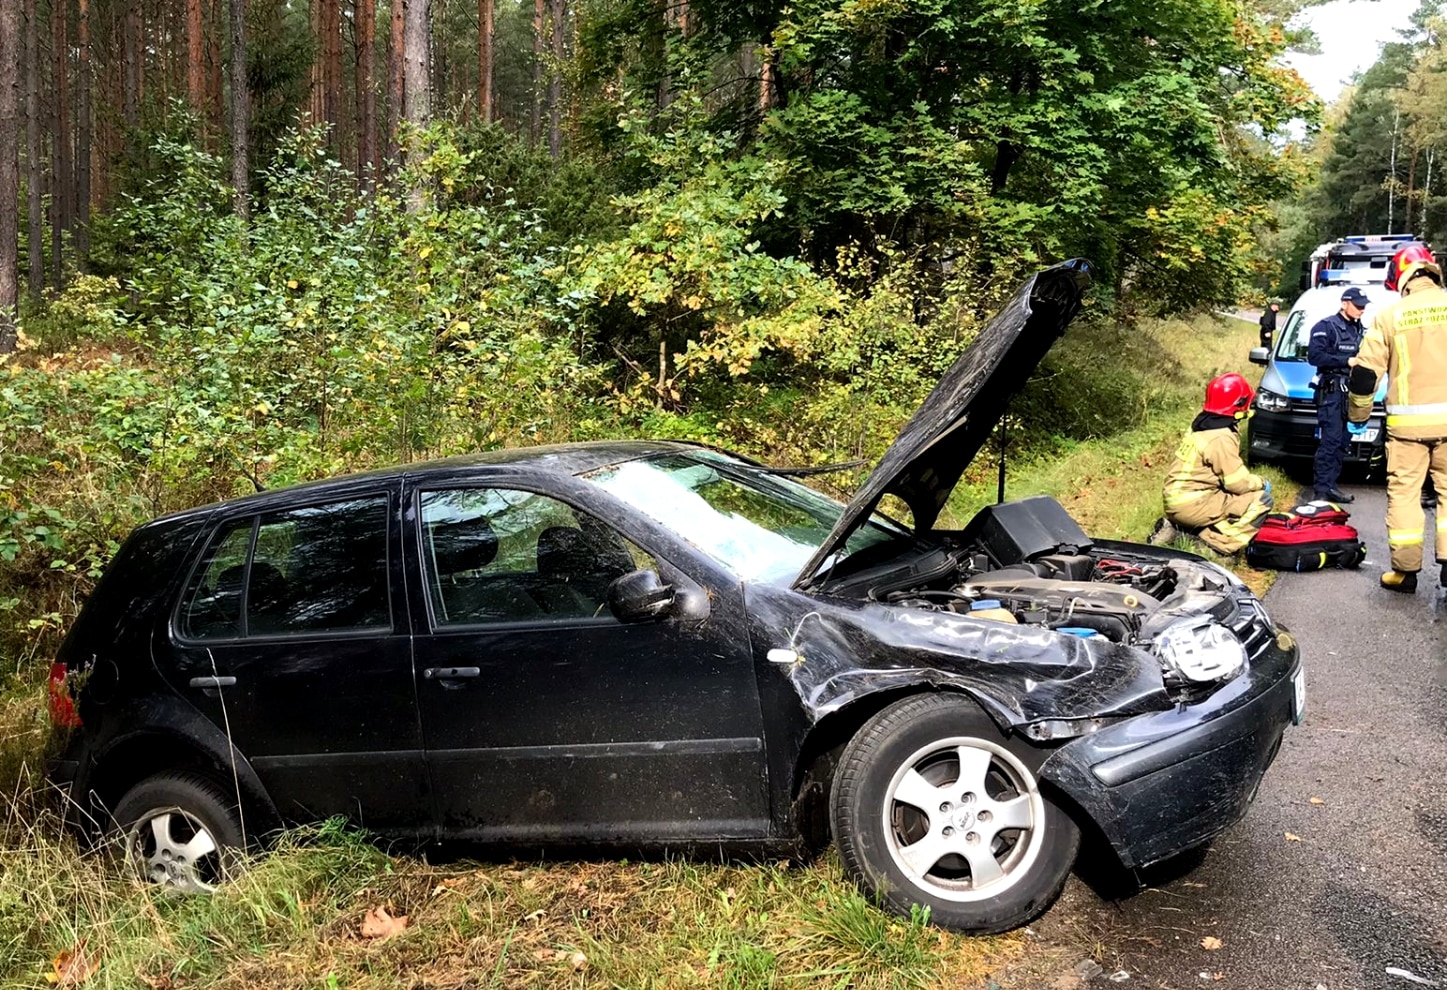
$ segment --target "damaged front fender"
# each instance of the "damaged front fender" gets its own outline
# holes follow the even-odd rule
[[[1170,708],[1159,662],[1145,651],[1099,639],[1084,640],[1042,628],[975,619],[951,613],[845,601],[820,601],[791,594],[792,601],[760,600],[749,603],[760,643],[788,662],[783,669],[813,723],[870,695],[911,686],[964,691],[976,699],[1003,729],[1010,730],[1041,719],[1063,720],[1129,716]]]

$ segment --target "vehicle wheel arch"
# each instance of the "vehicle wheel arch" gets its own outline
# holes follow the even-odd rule
[[[76,796],[72,812],[83,834],[91,838],[103,837],[112,825],[112,813],[123,796],[143,780],[166,773],[194,773],[210,780],[227,792],[239,792],[241,806],[248,819],[248,832],[254,838],[280,827],[280,816],[260,780],[242,754],[236,753],[234,771],[224,749],[218,753],[185,734],[162,731],[138,731],[115,739],[96,754],[87,777],[86,796]]]
[[[868,721],[885,709],[911,697],[936,694],[967,698],[1005,735],[1011,734],[1011,724],[997,706],[980,692],[965,686],[916,683],[879,690],[860,697],[816,721],[806,735],[796,760],[790,793],[793,819],[808,849],[819,851],[829,844],[828,803],[833,773],[843,749]]]

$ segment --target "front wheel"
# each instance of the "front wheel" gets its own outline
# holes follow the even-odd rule
[[[831,790],[831,820],[835,841],[846,869],[864,891],[887,908],[906,915],[914,905],[928,907],[934,923],[972,933],[1000,933],[1027,923],[1045,911],[1062,890],[1079,847],[1080,831],[1070,817],[1041,791],[1035,771],[1044,754],[1017,741],[1006,740],[977,706],[960,696],[926,695],[903,700],[873,717],[846,747]]]
[[[193,773],[166,773],[146,779],[127,792],[116,807],[117,834],[127,863],[140,879],[185,893],[209,893],[233,872],[244,842],[237,803],[210,779]]]

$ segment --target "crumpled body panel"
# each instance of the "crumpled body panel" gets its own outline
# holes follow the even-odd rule
[[[962,690],[974,696],[1004,728],[1042,719],[1067,719],[1133,715],[1170,708],[1158,661],[1148,653],[1101,639],[1085,640],[1037,627],[1017,625],[905,607],[764,593],[751,596],[749,606],[761,647],[791,649],[799,658],[787,667],[788,678],[813,722],[875,692],[913,685]]]

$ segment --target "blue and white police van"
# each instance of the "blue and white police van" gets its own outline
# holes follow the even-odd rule
[[[1307,360],[1310,332],[1317,322],[1340,311],[1342,291],[1351,284],[1359,287],[1371,300],[1361,320],[1368,327],[1375,312],[1400,296],[1382,285],[1382,272],[1360,267],[1324,272],[1323,285],[1308,289],[1299,296],[1278,328],[1271,347],[1256,347],[1250,353],[1251,362],[1267,366],[1258,388],[1254,414],[1247,425],[1249,462],[1311,460],[1317,449],[1317,412],[1313,386],[1315,369]],[[1384,400],[1387,386],[1384,376],[1366,432],[1352,437],[1345,464],[1371,470],[1382,466],[1385,457]]]

